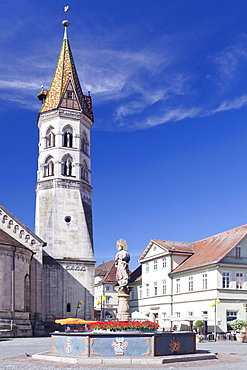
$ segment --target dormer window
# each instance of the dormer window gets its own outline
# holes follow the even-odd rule
[[[242,247],[240,246],[236,246],[235,249],[235,258],[241,258],[242,256]]]
[[[72,99],[73,97],[73,92],[71,91],[67,91],[67,99]]]

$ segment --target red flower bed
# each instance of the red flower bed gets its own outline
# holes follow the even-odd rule
[[[100,329],[123,330],[132,329],[143,330],[155,330],[159,327],[158,323],[156,323],[149,321],[110,321],[102,322],[98,321],[94,323],[90,323],[90,328],[93,329]]]

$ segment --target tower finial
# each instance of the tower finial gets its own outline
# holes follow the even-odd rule
[[[62,22],[62,26],[63,25],[65,29],[64,30],[64,39],[67,39],[68,38],[67,33],[67,28],[69,25],[69,21],[67,20],[63,20]],[[67,15],[67,12],[69,8],[68,4],[67,6],[64,6],[64,13],[62,14]]]

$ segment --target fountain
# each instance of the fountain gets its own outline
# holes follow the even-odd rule
[[[82,332],[64,333],[56,332],[52,334],[52,348],[54,353],[69,356],[97,358],[106,357],[122,356],[133,357],[146,357],[161,356],[175,354],[180,354],[195,353],[196,349],[195,342],[195,333],[189,332],[164,332],[155,330],[154,332],[139,330],[126,330],[129,321],[133,326],[133,321],[130,322],[131,317],[129,305],[130,292],[132,288],[128,286],[129,276],[129,266],[130,256],[127,250],[127,244],[125,240],[119,239],[116,244],[118,251],[115,257],[115,262],[117,269],[117,278],[118,284],[116,287],[118,291],[118,298],[117,319],[123,324],[118,326],[123,327],[123,330],[115,329],[113,324],[106,325],[102,325],[105,329],[109,326],[108,330],[97,329],[90,332]],[[136,322],[136,328],[142,323]],[[91,326],[101,326],[96,323]],[[110,330],[111,326],[114,329]]]

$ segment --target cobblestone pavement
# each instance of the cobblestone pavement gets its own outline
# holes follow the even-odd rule
[[[25,369],[30,370],[70,369],[88,369],[92,370],[97,369],[116,369],[114,368],[129,370],[136,368],[143,368],[143,365],[130,365],[113,366],[105,365],[95,365],[89,366],[62,364],[34,359],[29,355],[45,352],[50,350],[51,339],[46,337],[47,338],[30,338],[0,339],[0,369],[12,370],[15,369],[21,370]],[[149,365],[145,366],[145,369],[150,370],[154,370],[159,368],[180,370],[179,369],[203,370],[201,369],[214,370],[217,366],[217,370],[247,370],[247,343],[241,344],[234,341],[219,341],[217,342],[203,342],[196,345],[198,350],[210,351],[218,354],[218,359],[201,361],[166,364],[153,366]]]

